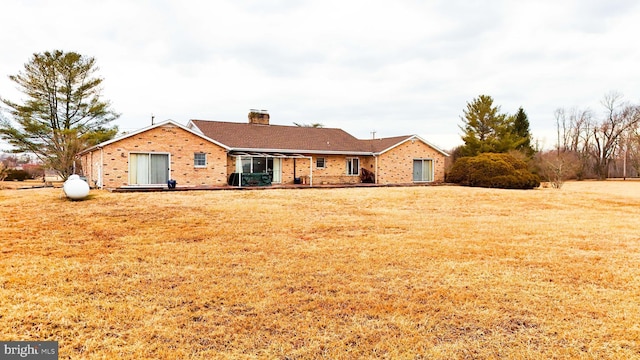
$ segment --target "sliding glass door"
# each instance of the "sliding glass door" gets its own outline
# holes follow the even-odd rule
[[[413,182],[428,182],[433,181],[433,161],[430,159],[413,159]]]
[[[169,179],[169,154],[145,153],[132,153],[129,157],[129,185],[153,185],[166,184]]]

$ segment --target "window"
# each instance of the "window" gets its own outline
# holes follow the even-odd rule
[[[357,158],[347,158],[346,169],[347,176],[348,175],[352,175],[356,176],[359,175],[359,170],[360,168],[359,163],[359,159]]]
[[[273,159],[272,158],[258,157],[253,157],[252,160],[252,173],[263,173],[267,172],[268,161]]]
[[[242,170],[238,172],[247,173],[251,173],[252,165],[252,157],[244,156],[240,159],[241,169]]]
[[[430,159],[413,159],[413,182],[428,182],[433,181],[433,161]]]
[[[325,168],[326,164],[326,162],[325,158],[321,157],[317,157],[319,158],[316,158],[316,168]]]
[[[273,158],[269,157],[259,157],[243,156],[240,158],[241,172],[244,173],[260,173],[271,172],[273,168]]]
[[[205,167],[206,165],[206,154],[204,153],[195,153],[194,156],[194,166],[197,167]]]

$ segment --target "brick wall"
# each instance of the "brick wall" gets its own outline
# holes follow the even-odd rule
[[[97,163],[93,163],[96,161],[94,157],[94,153],[99,157],[99,151],[95,151],[97,152],[92,152],[84,154],[80,159],[81,168],[82,174],[86,177],[88,182],[90,186],[94,187],[99,185],[98,181],[97,172],[99,165],[99,159]]]
[[[379,184],[400,184],[413,182],[413,159],[433,159],[434,182],[444,182],[444,162],[445,156],[420,140],[414,141],[408,141],[397,147],[381,155],[378,159],[378,175],[377,179]]]
[[[176,180],[179,186],[218,185],[225,185],[227,181],[227,159],[226,150],[199,137],[171,124],[167,124],[126,138],[86,154],[82,158],[83,168],[90,184],[97,182],[100,171],[100,159],[102,158],[102,171],[103,187],[110,188],[115,188],[129,185],[129,153],[168,153],[170,164],[170,178]],[[194,153],[205,153],[207,164],[202,168],[195,168],[194,163]]]
[[[346,158],[359,158],[361,168],[367,157],[363,156],[326,155],[313,155],[313,184],[335,184],[356,183],[360,183],[360,176],[346,175]],[[325,168],[317,168],[317,158],[321,157],[325,159]],[[301,175],[309,176],[309,171],[308,162]]]

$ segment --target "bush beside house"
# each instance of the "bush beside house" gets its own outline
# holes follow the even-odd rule
[[[526,163],[509,154],[503,153],[484,153],[473,157],[463,157],[457,160],[447,175],[446,181],[449,182],[467,186],[512,189],[532,189],[540,186],[540,179],[537,175],[530,172]]]

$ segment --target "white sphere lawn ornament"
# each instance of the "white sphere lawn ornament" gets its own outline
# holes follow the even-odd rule
[[[70,175],[63,185],[63,190],[65,194],[69,199],[74,200],[80,200],[85,198],[89,193],[90,188],[88,184],[77,175]]]

